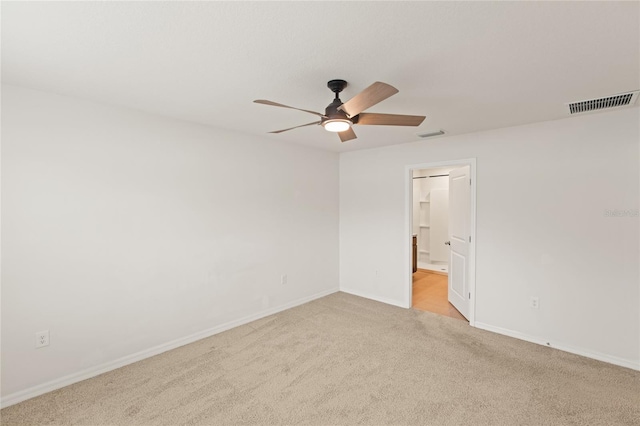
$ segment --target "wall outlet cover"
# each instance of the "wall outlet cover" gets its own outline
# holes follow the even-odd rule
[[[530,307],[534,309],[539,309],[539,298],[537,297],[531,297],[530,302]]]
[[[49,345],[49,330],[43,330],[45,331],[36,332],[36,338],[35,347],[38,348],[44,347]]]

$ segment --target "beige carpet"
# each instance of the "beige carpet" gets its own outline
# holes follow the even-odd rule
[[[464,321],[413,310],[405,310],[342,293],[337,293],[304,305],[2,410],[2,425],[40,425],[44,424],[103,425],[344,424],[397,425],[640,425],[640,373],[469,327]]]

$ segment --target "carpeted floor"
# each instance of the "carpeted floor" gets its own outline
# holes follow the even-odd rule
[[[430,313],[398,308],[343,293],[336,293],[321,299],[10,407],[1,411],[2,425],[224,425],[228,424],[415,425],[640,425],[640,372],[615,366],[472,328],[462,321]]]

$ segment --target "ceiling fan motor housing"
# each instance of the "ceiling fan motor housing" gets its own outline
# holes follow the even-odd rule
[[[325,112],[325,116],[329,119],[348,119],[346,112],[338,109],[343,103],[339,98],[335,98],[333,102],[326,107]]]

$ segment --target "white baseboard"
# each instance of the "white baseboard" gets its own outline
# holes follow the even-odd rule
[[[280,306],[271,308],[249,316],[225,323],[215,327],[147,349],[139,352],[74,373],[53,380],[0,398],[0,407],[4,408],[35,397],[96,376],[136,362],[211,336],[285,310],[340,291],[336,288],[298,299]]]
[[[388,304],[396,306],[403,308],[406,308],[406,306],[400,302],[396,300],[381,297],[377,296],[364,292],[347,288],[341,287],[339,291],[361,297]]]
[[[557,342],[549,341],[539,337],[529,335],[516,331],[479,322],[476,321],[474,326],[481,329],[493,332],[544,346],[549,347],[570,353],[631,369],[640,371],[640,359],[636,362],[629,360],[589,350],[583,348],[579,348]]]

